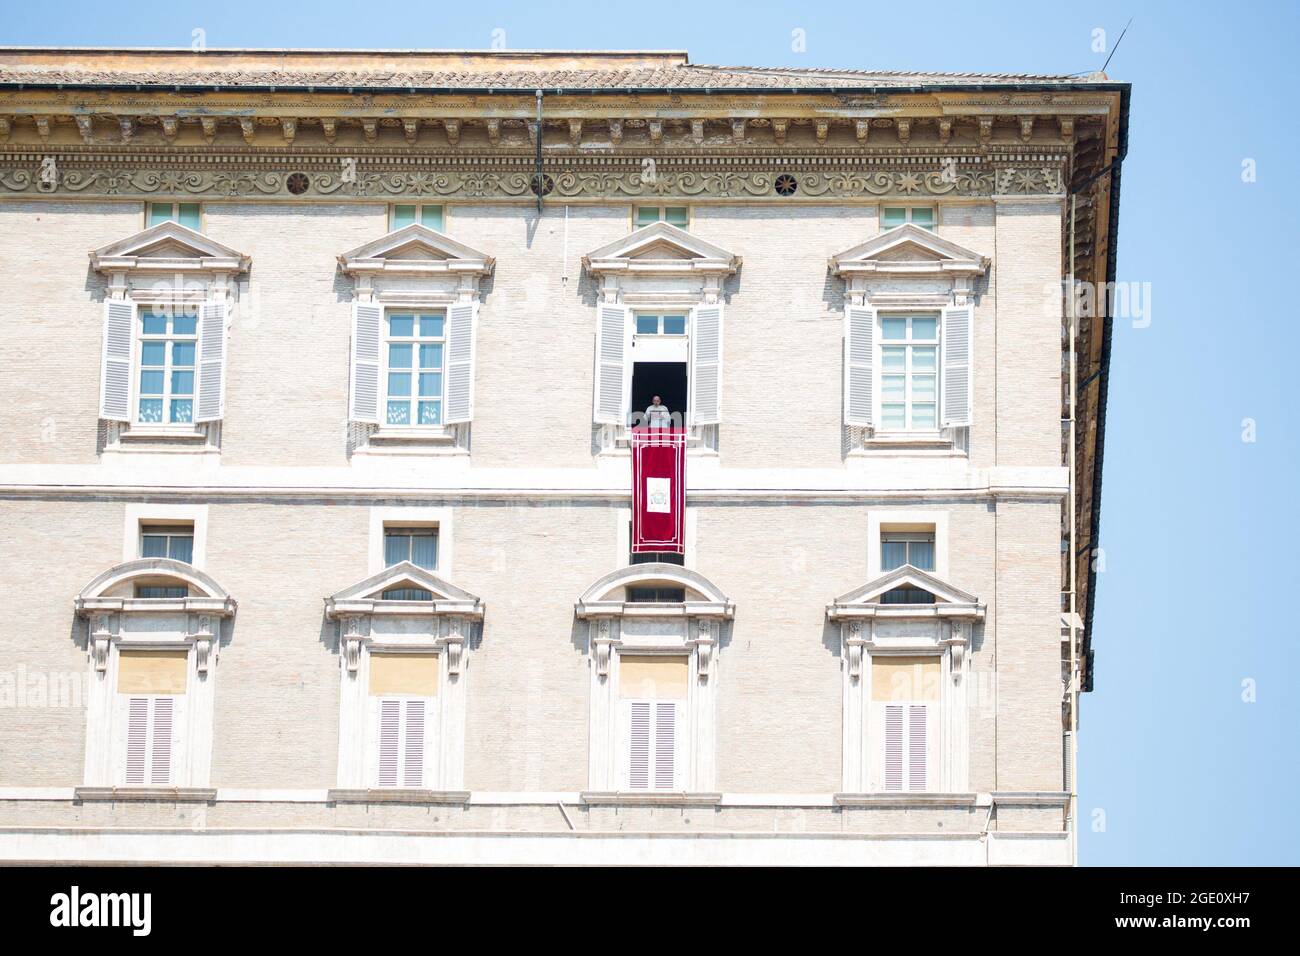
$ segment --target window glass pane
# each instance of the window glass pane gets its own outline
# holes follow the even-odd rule
[[[407,372],[390,372],[388,378],[388,396],[404,397],[411,395],[411,373]]]
[[[887,429],[901,429],[905,427],[905,414],[903,405],[899,404],[897,405],[886,405],[882,406],[882,426]]]
[[[928,228],[933,226],[934,220],[934,210],[930,208],[914,208],[912,211],[911,220],[914,224]]]
[[[170,557],[176,560],[182,561],[186,563],[192,563],[193,549],[193,537],[177,535],[170,538]]]
[[[197,327],[197,316],[194,314],[176,314],[173,318],[173,332],[177,335],[195,335]]]
[[[179,206],[178,223],[196,231],[201,231],[201,224],[200,205],[196,203],[181,203]]]
[[[191,342],[173,342],[172,360],[174,366],[193,366],[195,355],[195,343]]]
[[[415,221],[416,207],[413,205],[394,205],[392,213],[392,228],[395,230],[414,223]]]
[[[424,337],[439,338],[443,336],[444,332],[444,316],[440,315],[426,315],[420,317],[420,336]]]
[[[173,204],[167,203],[151,203],[149,207],[148,226],[154,226],[172,219],[173,211]]]
[[[912,321],[912,338],[918,340],[934,340],[937,336],[937,318],[914,318]]]
[[[934,544],[930,541],[913,541],[908,546],[908,562],[918,569],[930,571],[934,570]]]
[[[907,560],[907,544],[903,542],[882,542],[882,571],[889,571],[902,566]]]
[[[434,344],[420,344],[419,351],[420,367],[426,369],[441,369],[443,364],[443,344]]]
[[[436,425],[441,424],[441,405],[440,400],[435,400],[431,401],[419,401],[419,424],[424,425]]]
[[[936,379],[934,375],[917,375],[913,377],[912,394],[914,400],[922,402],[933,402],[935,398],[935,387]]]
[[[442,374],[439,372],[423,372],[419,374],[419,395],[422,397],[440,397],[442,393]]]
[[[176,423],[188,423],[192,421],[192,400],[188,399],[174,399],[171,403],[171,422]]]
[[[145,312],[141,314],[142,328],[144,334],[165,334],[167,330],[167,317],[163,314],[157,314],[150,312]]]
[[[882,380],[882,400],[886,402],[902,402],[905,397],[905,376],[899,375],[883,375]]]
[[[140,410],[139,417],[141,422],[149,423],[162,422],[163,402],[161,398],[150,398],[146,399],[142,398],[140,402]]]
[[[145,558],[162,557],[168,557],[168,538],[164,535],[143,535],[141,546],[141,556]]]
[[[394,565],[408,559],[410,547],[410,536],[404,535],[386,534],[384,541],[386,566]]]
[[[163,393],[164,374],[162,370],[153,370],[145,369],[141,371],[140,386],[140,393],[143,395],[157,395]]]
[[[421,212],[421,220],[422,224],[429,228],[439,231],[443,231],[444,220],[443,207],[436,205],[427,205],[422,207]]]
[[[687,227],[689,219],[688,207],[667,207],[665,210],[665,219],[668,223],[683,228]]]
[[[413,346],[408,343],[390,343],[389,348],[388,363],[390,368],[410,369],[412,362]]]
[[[187,597],[188,587],[183,586],[136,585],[136,597],[146,599],[177,598]]]
[[[665,315],[663,318],[663,332],[667,335],[685,335],[686,319],[684,315]]]
[[[655,315],[646,315],[638,314],[636,317],[636,330],[637,334],[657,334],[659,329],[659,318]]]
[[[436,569],[436,537],[432,535],[419,535],[411,537],[411,561],[418,566],[430,570]]]
[[[432,593],[425,589],[411,588],[394,588],[382,591],[382,599],[391,600],[420,600],[427,601],[432,600]]]
[[[881,322],[882,330],[882,338],[889,340],[902,340],[906,339],[907,327],[907,318],[882,318]]]
[[[913,427],[919,429],[936,427],[936,419],[935,406],[932,404],[918,404],[913,406]]]
[[[141,363],[145,366],[161,366],[165,364],[165,357],[166,343],[161,341],[147,341],[142,343],[141,354]]]
[[[394,337],[411,337],[413,333],[414,321],[414,317],[410,315],[394,315],[389,317],[389,325],[390,335]]]
[[[906,221],[906,209],[902,207],[886,207],[883,211],[883,225],[886,229],[895,227],[902,224]]]
[[[885,371],[903,372],[906,367],[906,348],[899,346],[888,346],[882,348],[882,366]]]
[[[399,401],[389,401],[387,404],[387,424],[394,425],[404,425],[410,423],[410,409],[409,402]]]
[[[912,366],[914,371],[929,371],[934,370],[936,366],[937,352],[936,347],[931,346],[927,347],[914,347],[912,351]]]
[[[659,221],[659,207],[637,207],[637,217],[636,219],[638,227],[650,224]]]
[[[195,374],[191,371],[173,371],[172,376],[172,395],[184,396],[193,394],[193,376]]]

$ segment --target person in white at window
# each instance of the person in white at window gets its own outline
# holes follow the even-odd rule
[[[671,416],[668,408],[661,403],[660,395],[654,395],[650,406],[646,410],[646,420],[649,427],[654,428],[667,428],[671,426]]]

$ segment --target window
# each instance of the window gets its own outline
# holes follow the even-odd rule
[[[390,207],[390,231],[399,229],[417,222],[429,228],[440,232],[444,231],[444,209],[443,205],[418,204],[395,204]]]
[[[638,312],[635,315],[635,330],[637,335],[685,335],[687,316],[683,313],[661,315]]]
[[[180,732],[187,686],[188,651],[167,649],[163,650],[121,650],[118,656],[117,705],[121,761],[118,779],[126,786],[174,785],[174,764],[179,742],[185,738]]]
[[[152,585],[136,584],[135,589],[135,597],[143,599],[160,599],[183,598],[188,596],[188,587],[184,585]]]
[[[386,325],[387,335],[386,424],[392,426],[436,426],[442,423],[445,315],[440,312],[419,314],[407,313],[388,313]]]
[[[196,348],[197,344],[197,315],[193,313],[140,311],[139,361],[140,365],[137,421],[141,423],[193,423]]]
[[[407,561],[427,570],[437,570],[438,531],[437,527],[409,528],[384,527],[384,559],[386,567]]]
[[[881,571],[886,572],[907,565],[923,570],[931,571],[935,570],[935,532],[899,532],[881,530]]]
[[[881,221],[882,229],[888,230],[909,222],[926,229],[933,230],[935,223],[935,211],[933,207],[908,206],[910,207],[884,207],[881,211]]]
[[[144,558],[159,557],[172,559],[193,564],[194,538],[194,525],[186,525],[142,525],[140,529],[140,556]]]
[[[881,374],[881,427],[886,430],[933,430],[938,428],[937,395],[939,320],[937,315],[882,315],[880,321],[882,343],[880,352]]]
[[[658,790],[667,791],[679,789],[679,727],[685,715],[682,711],[687,694],[689,663],[686,657],[620,655],[619,687],[626,771],[625,788],[634,791]]]
[[[689,225],[689,207],[683,206],[638,206],[635,210],[635,224],[637,229],[661,221],[686,230]]]
[[[632,603],[680,603],[685,601],[685,590],[679,587],[645,586],[633,586],[627,588],[627,600]]]
[[[940,662],[938,657],[908,657],[874,656],[872,660],[872,697],[880,760],[881,789],[887,792],[925,791],[933,788],[937,782],[933,758],[938,730],[937,712],[939,697]]]
[[[201,232],[201,204],[195,203],[149,203],[147,210],[147,226],[152,227],[164,222],[176,222],[197,232]]]
[[[934,595],[924,589],[912,587],[898,587],[885,592],[879,597],[882,604],[901,605],[922,605],[935,603]]]
[[[433,735],[434,703],[438,691],[439,661],[435,654],[381,653],[369,655],[369,691],[372,702],[372,738],[375,742],[373,785],[383,788],[424,788],[426,784],[426,754],[431,752],[430,741]]]

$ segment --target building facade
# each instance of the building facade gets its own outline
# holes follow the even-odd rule
[[[1129,88],[1107,79],[700,67],[679,53],[166,51],[0,50],[0,294],[9,320],[0,381],[0,528],[10,556],[0,571],[0,859],[18,861],[1068,864],[1073,860],[1073,740],[1079,692],[1092,686],[1090,633],[1109,338],[1106,320],[1081,311],[1067,284],[1111,282]],[[629,428],[655,397],[689,433],[685,554],[631,555]]]

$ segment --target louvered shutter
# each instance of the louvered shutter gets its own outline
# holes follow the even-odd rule
[[[874,368],[874,346],[875,310],[868,307],[848,305],[845,310],[844,419],[846,425],[868,427],[873,426],[875,373]]]
[[[942,323],[943,360],[942,379],[942,422],[945,427],[970,425],[971,419],[971,334],[972,308],[968,305],[945,308]]]
[[[383,787],[396,787],[398,779],[400,720],[400,701],[389,699],[379,700],[379,719],[378,786]]]
[[[350,397],[350,417],[352,421],[378,424],[380,420],[379,403],[379,385],[382,307],[371,303],[355,303],[353,308],[351,388]]]
[[[107,300],[104,309],[102,353],[100,419],[129,422],[132,370],[132,346],[136,310],[135,303],[127,300]]]
[[[691,424],[702,425],[720,423],[723,329],[723,312],[721,304],[699,305],[693,310],[690,343],[690,371],[691,399],[689,406]]]
[[[148,728],[149,698],[129,698],[128,705],[126,766],[125,781],[126,785],[143,785],[145,781],[145,769],[148,744]]]
[[[606,424],[626,424],[630,405],[630,376],[631,326],[628,309],[618,305],[603,304],[598,307],[595,364],[594,406],[593,418],[595,422]]]
[[[425,700],[407,700],[405,708],[405,725],[403,729],[404,747],[403,786],[410,788],[422,788],[424,780],[425,724]]]
[[[884,783],[885,791],[900,791],[904,789],[904,767],[903,763],[904,741],[904,706],[891,704],[884,707]]]
[[[196,423],[220,420],[224,415],[226,349],[228,305],[223,301],[204,302],[200,309],[197,396],[195,418]]]
[[[152,726],[150,730],[151,751],[150,764],[150,782],[154,785],[167,785],[171,784],[172,740],[174,717],[174,699],[169,697],[160,697],[152,699],[153,711]]]
[[[675,789],[676,724],[676,706],[674,702],[656,702],[655,738],[654,749],[654,788],[662,790]]]
[[[478,304],[471,302],[452,305],[448,310],[446,392],[443,420],[445,424],[465,423],[472,419],[473,410],[474,358],[474,343]]]
[[[927,753],[928,707],[923,704],[913,704],[908,706],[908,789],[912,791],[925,791],[927,787]]]
[[[635,790],[649,789],[650,783],[651,727],[651,705],[647,702],[631,702],[630,707],[629,738],[629,788]]]

